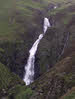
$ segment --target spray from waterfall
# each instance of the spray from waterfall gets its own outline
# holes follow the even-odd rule
[[[24,78],[23,79],[26,84],[27,85],[28,85],[34,81],[34,69],[35,55],[38,47],[38,43],[39,44],[41,39],[42,39],[48,28],[49,27],[51,26],[49,22],[48,18],[44,18],[43,32],[45,33],[40,34],[38,38],[33,45],[29,52],[30,56],[29,54],[29,57],[27,61],[27,64],[25,66],[25,71]]]

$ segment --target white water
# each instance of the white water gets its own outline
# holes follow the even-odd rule
[[[43,30],[45,34],[46,32],[49,26],[50,27],[51,27],[50,23],[48,19],[49,18],[44,18],[44,23],[43,28],[44,26]]]
[[[44,22],[43,29],[44,33],[39,35],[38,39],[36,40],[29,52],[30,53],[29,57],[27,61],[27,64],[25,66],[25,70],[26,72],[24,76],[24,79],[23,79],[26,84],[27,85],[28,85],[34,81],[34,68],[35,56],[38,46],[39,43],[41,39],[42,39],[48,28],[49,27],[51,26],[49,22],[48,18],[44,18]]]
[[[54,6],[54,9],[58,8],[56,7],[58,6]]]

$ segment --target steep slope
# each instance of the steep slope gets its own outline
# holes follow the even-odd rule
[[[17,76],[13,73],[10,72],[9,69],[2,64],[0,62],[0,90],[4,88],[6,89],[6,88],[14,85],[15,84],[19,83],[21,81],[18,76]],[[15,78],[15,83],[14,81]],[[13,78],[14,78],[14,79],[13,80]],[[17,82],[17,80],[18,80],[18,81]]]
[[[0,75],[1,75],[0,79],[2,83],[1,82],[2,87],[0,87],[2,89],[0,95],[6,99],[12,99],[10,98],[15,99],[39,99],[37,98],[42,99],[70,99],[68,98],[72,99],[69,97],[74,97],[74,88],[71,88],[75,86],[75,52],[71,53],[70,54],[70,55],[65,57],[65,58],[58,62],[54,67],[39,78],[33,83],[29,86],[27,88],[24,84],[18,77],[18,80],[16,74],[15,77],[10,74],[13,74],[9,72],[9,71],[4,65],[0,64],[0,71],[1,69]],[[70,91],[68,93],[68,90],[72,90]]]
[[[14,4],[14,0],[10,0],[4,1],[6,0],[0,0],[0,41],[3,40],[1,41],[6,40],[11,40],[12,39],[13,41],[13,36],[15,36],[14,32],[15,24],[11,23],[10,24],[10,19],[12,15],[13,17],[16,6]]]
[[[17,39],[17,40],[19,39],[20,40],[24,39],[23,36],[24,34],[25,36],[24,37],[28,37],[25,35],[29,35],[26,33],[28,32],[32,32],[34,31],[35,33],[36,29],[40,28],[41,25],[39,20],[40,19],[40,15],[41,11],[45,8],[44,7],[48,5],[48,1],[43,2],[43,0],[41,1],[40,3],[38,0],[37,2],[33,0],[27,1],[29,0],[15,0],[17,1],[13,0],[7,0],[7,2],[3,0],[0,0],[0,40],[5,40],[5,41],[7,40],[12,41]],[[37,24],[39,24],[40,26],[37,27]],[[27,30],[29,29],[32,31]],[[42,6],[41,3],[41,2],[42,2]],[[28,34],[31,35],[30,33]]]
[[[33,95],[30,99],[39,99],[37,98],[42,99],[58,99],[63,95],[74,86],[75,86],[75,52],[72,53],[68,56],[67,56],[56,64],[53,68],[43,75],[32,84],[30,85],[33,90],[34,90],[34,94]]]
[[[48,6],[44,4],[46,3],[42,3],[42,5],[38,0],[37,2],[32,0],[28,1],[29,0],[9,0],[6,2],[3,0],[1,0],[0,3],[1,7],[0,5],[0,62],[1,62],[10,68],[10,70],[16,73],[22,78],[23,78],[24,66],[26,63],[29,52],[29,50],[36,39],[42,30],[42,20],[40,19],[43,19],[41,13],[40,15],[41,11],[45,8],[41,6],[46,6]],[[39,7],[40,5],[40,9]]]
[[[56,99],[65,97],[65,99],[70,97],[68,96],[62,96],[66,93],[73,87],[75,86],[75,0],[24,0],[15,0],[17,1],[11,0],[7,0],[7,2],[3,1],[5,0],[0,0],[0,63],[0,95],[2,98],[9,99],[39,99]],[[47,32],[45,36],[42,40],[39,46],[38,51],[36,56],[35,69],[35,79],[38,78],[35,82],[28,87],[26,87],[19,77],[15,75],[16,74],[10,72],[10,70],[18,74],[22,79],[23,77],[24,69],[25,63],[26,65],[29,50],[39,34],[42,33],[43,18],[45,17],[45,16],[49,18],[52,26]],[[75,95],[71,93],[71,96],[75,97]],[[41,76],[39,78],[39,75],[43,75]],[[56,5],[56,9],[54,8]],[[8,68],[10,69],[9,71]]]
[[[52,27],[48,30],[46,34],[40,43],[39,46],[36,57],[36,61],[35,65],[36,63],[35,70],[36,74],[35,78],[39,75],[48,70],[50,68],[62,57],[62,55],[64,56],[68,54],[73,50],[74,52],[75,48],[75,44],[74,46],[75,38],[75,28],[74,30],[75,24],[75,12],[74,14],[75,8],[75,3],[71,5],[72,1],[71,3],[64,5],[61,6],[55,9],[50,11],[50,16],[49,13],[48,13],[50,21],[52,23]],[[38,75],[38,73],[38,69],[40,69],[40,71]]]
[[[29,50],[37,38],[40,33],[42,33],[43,19],[45,16],[49,18],[52,26],[52,28],[48,30],[45,36],[42,40],[39,46],[38,51],[36,56],[35,69],[35,79],[40,75],[47,71],[50,68],[57,62],[59,57],[60,57],[63,50],[65,43],[66,45],[66,40],[68,32],[71,34],[69,39],[68,46],[71,46],[72,39],[74,39],[74,34],[75,30],[74,28],[75,22],[74,18],[75,14],[74,12],[75,6],[75,1],[73,0],[62,0],[36,0],[38,1],[33,0],[27,1],[28,0],[23,0],[9,1],[6,3],[4,3],[4,0],[3,1],[1,0],[0,2],[1,6],[0,11],[2,12],[1,14],[0,21],[1,19],[1,24],[0,31],[1,29],[0,36],[0,40],[1,38],[0,45],[0,61],[4,64],[9,67],[11,71],[15,72],[17,74],[22,78],[23,78],[24,68],[25,64],[26,64],[29,52]],[[55,10],[54,7],[57,6],[57,7]]]
[[[54,15],[58,12],[63,10],[63,9],[68,7],[72,5],[74,5],[75,1],[73,0],[65,0],[67,1],[63,0],[64,1],[60,0],[29,0],[31,1],[25,0],[10,0],[12,1],[8,0],[6,3],[4,0],[1,0],[0,3],[1,7],[0,5],[0,22],[1,20],[0,25],[0,40],[11,40],[9,41],[18,40],[22,40],[24,39],[25,41],[26,37],[31,36],[33,37],[31,33],[35,32],[34,34],[35,36],[35,40],[37,36],[36,35],[40,33],[36,33],[37,30],[40,30],[37,32],[41,32],[42,30],[42,24],[44,16],[47,16]],[[53,10],[55,5],[56,7],[57,5],[57,9],[55,10]],[[31,37],[30,39],[32,40]],[[29,31],[30,30],[32,31]]]
[[[72,89],[68,91],[65,95],[60,98],[61,99],[74,99],[75,97],[75,87],[72,88]]]
[[[18,84],[23,84],[23,83],[19,77],[13,73],[11,73],[9,69],[7,67],[0,63],[0,98],[2,94],[3,95],[8,93],[6,92],[10,89],[9,88],[11,89],[17,85]]]
[[[26,87],[24,84],[24,83],[18,76],[11,72],[9,70],[7,67],[0,63],[0,99],[29,99],[29,98],[32,94],[32,90],[31,89]]]

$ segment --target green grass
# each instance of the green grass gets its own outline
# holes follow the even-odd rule
[[[38,2],[35,2],[32,0],[27,1],[29,0],[20,0],[22,1],[18,1],[17,4],[18,5],[20,6],[18,7],[24,7],[24,8],[28,7],[40,9],[44,6],[42,5]]]
[[[32,90],[30,88],[24,89],[23,90],[21,86],[22,91],[21,89],[20,92],[19,91],[18,95],[16,95],[15,99],[29,99],[29,98],[32,94]]]
[[[0,48],[0,52],[4,52],[4,49],[2,48]]]
[[[65,25],[69,24],[70,20],[71,22],[72,16],[73,15],[69,15],[68,18],[66,14],[66,17],[63,18],[62,21]]]
[[[75,87],[73,87],[67,92],[66,93],[66,94],[59,99],[75,99]]]
[[[7,87],[9,84],[12,77],[11,78],[11,73],[9,71],[4,65],[0,63],[0,89],[4,88],[8,88]]]
[[[29,99],[29,98],[32,94],[33,93],[31,89],[32,88],[27,88],[26,86],[16,85],[16,87],[12,89],[11,88],[8,92],[9,94],[8,99],[11,99],[11,96],[15,97],[13,98],[16,99]]]
[[[46,8],[48,5],[52,3],[53,4],[58,5],[56,4],[60,4],[62,5],[58,8],[54,10],[50,11],[47,12],[49,16],[52,15],[57,15],[55,14],[59,12],[63,10],[62,9],[66,8],[71,5],[73,4],[74,6],[75,2],[74,0],[71,1],[71,3],[65,4],[70,1],[66,0],[41,0],[37,1],[31,0],[15,0],[17,1],[13,0],[9,0],[5,1],[6,0],[0,0],[0,40],[11,40],[9,41],[16,40],[18,37],[19,39],[19,34],[18,32],[19,30],[21,35],[22,31],[20,30],[23,30],[22,27],[23,24],[22,23],[18,23],[16,20],[16,17],[19,16],[17,17],[21,16],[21,20],[23,18],[29,20],[28,22],[27,20],[28,23],[25,24],[29,24],[30,21],[31,23],[33,24],[37,24],[33,22],[33,20],[36,14],[36,10],[40,10],[41,11],[45,10],[45,6]],[[17,11],[21,14],[18,15],[16,15],[15,11],[16,13]],[[64,24],[68,23],[66,22],[68,21],[64,21]],[[74,12],[70,13],[73,14],[74,14]],[[22,32],[25,32],[25,28],[24,31]]]
[[[75,92],[73,92],[69,95],[64,97],[64,99],[75,99]]]
[[[10,72],[8,68],[2,64],[0,62],[0,96],[3,95],[4,91],[2,90],[5,90],[7,94],[6,96],[5,94],[6,99],[11,99],[11,97],[14,97],[14,99],[29,99],[29,98],[32,94],[33,93],[31,89],[25,86],[23,81],[16,75]]]
[[[5,1],[6,0],[0,0],[0,40],[4,39],[7,40],[8,40],[12,38],[14,33],[12,32],[15,30],[12,29],[13,25],[11,26],[9,21],[10,19],[11,14],[12,14],[15,9],[14,5],[14,1],[13,0],[9,0]]]
[[[58,5],[57,9],[54,9],[48,12],[48,14],[52,15],[56,15],[56,14],[61,12],[61,13],[65,12],[65,8],[66,9],[73,5],[74,6],[75,5],[75,1],[74,0],[70,0],[72,1],[70,2],[67,0],[54,0],[52,1],[50,0],[51,2],[56,5],[60,4],[60,8]],[[69,12],[69,14],[72,13],[74,14],[74,12]],[[54,3],[54,2],[55,2],[56,3]]]
[[[2,64],[0,62],[0,90],[5,89],[6,89],[10,86],[14,86],[18,83],[21,82],[20,78],[16,75],[10,72],[8,68]]]

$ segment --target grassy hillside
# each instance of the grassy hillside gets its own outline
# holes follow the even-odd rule
[[[74,75],[75,65],[75,0],[15,0],[0,0],[0,63],[0,98],[11,99],[57,99],[61,97],[61,99],[74,99],[75,97],[75,90],[68,92],[71,88],[75,86],[75,73]],[[36,72],[38,72],[38,65],[40,69],[39,74],[41,75],[34,83],[27,87],[24,84],[18,76],[17,77],[17,73],[22,79],[24,71],[24,67],[27,61],[28,53],[29,55],[29,50],[39,34],[42,33],[43,19],[44,17],[48,17],[50,20],[52,26],[47,32],[45,37],[40,42],[36,57],[36,62],[35,64]],[[66,48],[64,46],[66,43],[66,38],[69,31],[69,36]],[[11,74],[10,70],[14,72],[16,73],[16,74],[12,73]],[[53,6],[57,6],[56,10]],[[61,54],[63,50],[64,47],[64,51],[62,55]]]
[[[21,36],[19,35],[25,32],[25,28],[24,30],[25,26],[23,25],[27,25],[31,23],[33,19],[32,19],[36,13],[34,12],[38,9],[41,9],[42,6],[40,2],[36,2],[32,0],[28,1],[29,0],[15,0],[17,1],[13,0],[9,0],[5,1],[6,0],[0,0],[0,40],[8,40],[12,41],[18,39],[16,38],[20,38],[17,36]],[[34,22],[31,24],[35,25]],[[19,31],[20,33],[20,34],[18,33]],[[22,22],[19,21],[21,20]]]
[[[7,67],[0,63],[0,91],[3,92],[3,90],[9,90],[7,89],[14,87],[12,86],[16,86],[16,84],[23,83],[19,77],[13,73],[11,73]],[[1,96],[1,92],[0,94]]]
[[[65,95],[60,98],[61,99],[75,99],[75,87],[72,88],[72,89],[68,91]]]
[[[0,63],[0,99],[4,99],[2,98],[7,99],[13,99],[11,98],[16,99],[29,99],[29,98],[32,94],[32,90],[31,89],[26,87],[24,84],[24,83],[18,76],[13,73],[11,73],[7,67]]]
[[[75,52],[75,44],[74,46],[75,38],[75,28],[74,30],[75,24],[75,4],[73,0],[72,2],[68,4],[69,3],[62,4],[55,9],[49,10],[48,9],[47,14],[50,20],[52,27],[48,29],[48,30],[45,36],[41,41],[39,45],[36,57],[36,61],[38,61],[36,68],[37,68],[38,65],[40,68],[40,73],[43,73],[44,72],[53,66],[61,57],[64,52],[66,53],[64,55],[68,54],[74,50]],[[67,37],[68,39],[66,43],[66,41]],[[37,72],[37,69],[36,70]]]
[[[65,58],[58,62],[53,68],[43,75],[32,84],[30,85],[33,90],[34,90],[34,94],[33,94],[32,98],[29,99],[39,99],[37,98],[42,99],[58,99],[63,95],[69,90],[73,87],[75,86],[75,72],[74,74],[75,70],[75,65],[74,67],[75,61],[75,52],[71,54],[70,55],[70,56],[65,57]],[[67,97],[63,99],[70,99],[69,96],[65,96]],[[72,97],[73,95],[73,98],[75,94],[74,93],[70,96]]]
[[[50,19],[51,25],[53,26],[50,31],[48,31],[45,38],[44,37],[40,43],[39,48],[39,50],[38,48],[40,54],[36,56],[38,56],[37,59],[38,59],[42,62],[39,62],[39,65],[42,69],[42,65],[45,65],[43,66],[44,68],[40,71],[44,71],[46,70],[45,66],[47,62],[48,64],[46,65],[49,65],[51,61],[52,63],[52,64],[56,63],[56,58],[59,56],[55,54],[58,53],[56,54],[60,54],[63,49],[63,46],[65,42],[63,39],[64,39],[65,34],[67,34],[66,31],[69,31],[71,35],[70,34],[70,39],[69,46],[72,46],[72,43],[74,39],[75,35],[74,36],[75,28],[74,30],[75,22],[75,1],[73,0],[28,0],[9,0],[6,2],[3,0],[1,0],[0,3],[0,25],[0,49],[1,54],[0,61],[6,65],[8,64],[8,60],[9,61],[9,65],[8,67],[14,63],[20,66],[21,66],[19,69],[25,64],[24,61],[24,59],[26,61],[28,53],[29,50],[39,34],[42,33],[43,18],[46,16]],[[19,62],[15,62],[15,60],[23,60],[23,61]],[[55,38],[51,33],[51,32],[55,33]],[[13,58],[11,63],[10,61],[10,58],[14,57],[14,60]],[[57,6],[56,10],[55,8],[54,10],[54,6]],[[60,47],[61,50],[59,51],[60,50],[56,47]],[[20,44],[15,44],[19,41]],[[9,54],[9,49],[10,51],[12,48],[12,50]],[[50,59],[50,57],[51,56],[54,58]],[[44,64],[45,61],[43,60],[46,60],[46,63]],[[18,47],[17,49],[17,46],[20,46],[20,48]],[[55,61],[52,62],[52,60],[55,60]],[[52,41],[51,39],[50,37],[52,37]],[[42,58],[43,56],[44,54],[44,58]],[[17,53],[22,52],[19,54]],[[55,41],[56,39],[57,41],[57,42]],[[8,47],[10,46],[11,48]],[[14,41],[15,43],[13,43]],[[59,42],[59,46],[58,44]],[[57,52],[58,51],[60,52]],[[40,55],[40,58],[39,56]],[[22,64],[23,62],[23,65]]]
[[[0,40],[8,40],[13,38],[14,34],[14,25],[12,24],[10,24],[10,18],[14,13],[15,8],[14,4],[14,0],[10,0],[4,1],[6,0],[0,0]]]
[[[38,18],[40,15],[42,13],[47,9],[48,9],[47,13],[45,11],[45,15],[47,15],[48,14],[50,17],[49,13],[52,14],[54,14],[60,10],[61,10],[67,7],[75,4],[75,1],[73,0],[69,1],[71,0],[35,0],[37,1],[33,0],[15,0],[17,1],[13,0],[9,0],[5,1],[6,0],[0,0],[0,40],[8,40],[13,41],[11,40],[21,39],[19,38],[24,39],[20,37],[22,36],[20,35],[24,35],[27,31],[28,33],[28,30],[30,26],[31,24],[32,26],[32,28],[37,27],[38,20],[41,21]],[[51,12],[49,8],[51,8],[50,6],[52,5],[56,5],[58,8],[55,10],[54,10]],[[43,16],[40,17],[44,17],[44,13]],[[39,25],[41,26],[40,22]],[[38,17],[36,17],[37,15]],[[28,25],[29,23],[30,25]],[[39,28],[40,30],[40,27]]]

